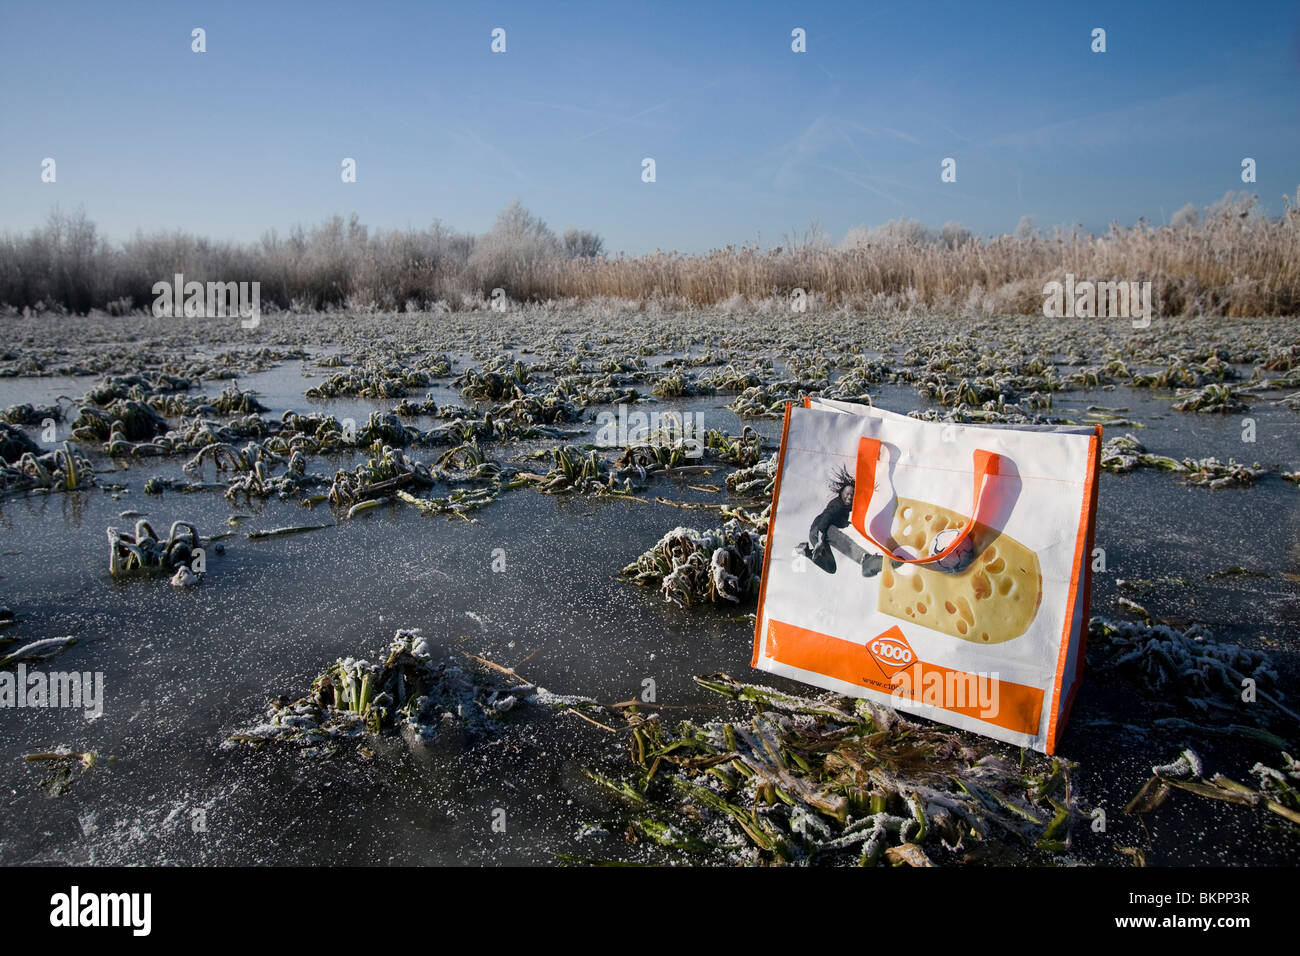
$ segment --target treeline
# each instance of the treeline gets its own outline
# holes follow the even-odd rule
[[[284,237],[272,230],[255,243],[219,242],[181,232],[141,234],[118,244],[106,240],[84,212],[52,211],[45,226],[25,235],[0,237],[0,305],[19,310],[123,313],[152,306],[154,284],[182,272],[187,281],[259,281],[262,306],[301,310],[348,309],[398,311],[474,305],[495,287],[511,288],[515,278],[544,263],[602,256],[604,240],[594,233],[574,228],[559,235],[516,202],[499,214],[493,228],[481,237],[458,231],[438,221],[424,230],[371,230],[354,215],[348,219],[336,216],[313,228],[295,227]]]
[[[154,283],[182,272],[187,281],[259,281],[262,307],[297,310],[416,311],[481,308],[497,287],[514,301],[571,303],[607,299],[674,307],[773,307],[802,289],[810,308],[842,307],[1029,314],[1041,311],[1044,284],[1069,274],[1098,281],[1151,281],[1160,315],[1291,315],[1300,312],[1300,189],[1279,218],[1263,214],[1255,197],[1228,195],[1207,209],[1183,208],[1168,225],[1113,226],[1099,237],[1072,228],[1043,235],[1024,219],[1013,234],[982,240],[954,222],[936,233],[909,219],[855,229],[837,246],[815,227],[775,248],[729,247],[697,255],[670,253],[609,257],[598,234],[574,229],[559,235],[516,202],[501,213],[490,231],[477,237],[434,222],[427,230],[371,230],[353,218],[335,217],[312,229],[295,228],[283,237],[271,232],[255,243],[219,242],[178,232],[138,236],[116,244],[105,239],[84,213],[53,212],[44,228],[0,238],[0,307],[15,310],[126,313],[151,307]]]

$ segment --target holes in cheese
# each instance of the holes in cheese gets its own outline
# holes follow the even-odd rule
[[[957,606],[957,611],[967,624],[974,624],[974,616],[969,604],[964,596],[958,596],[956,600]]]
[[[894,567],[886,560],[881,574],[878,607],[879,611],[973,643],[999,643],[1022,635],[1035,616],[1041,599],[1041,571],[1037,555],[1018,541],[978,522],[970,534],[977,558],[961,573],[948,574],[922,566],[903,564]],[[928,555],[930,542],[942,530],[962,527],[966,519],[956,512],[923,502],[899,498],[887,544],[897,552],[902,545]]]

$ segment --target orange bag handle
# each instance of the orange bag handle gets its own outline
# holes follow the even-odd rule
[[[871,536],[866,529],[866,517],[874,490],[876,467],[881,453],[881,441],[863,436],[859,441],[851,519],[853,527],[866,539],[892,560],[910,564],[926,564],[938,561],[955,552],[970,535],[978,515],[989,475],[998,475],[1001,455],[977,448],[973,453],[973,494],[970,514],[956,539],[940,553],[926,557],[912,558],[898,556]]]

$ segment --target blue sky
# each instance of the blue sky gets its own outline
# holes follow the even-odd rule
[[[516,197],[557,230],[573,225],[600,231],[611,251],[696,250],[748,242],[774,245],[815,218],[837,240],[851,227],[906,216],[935,227],[957,219],[981,235],[1010,231],[1024,214],[1039,224],[1163,221],[1187,201],[1207,205],[1231,189],[1255,192],[1273,213],[1300,183],[1300,6],[1292,2],[1226,3],[647,3],[89,3],[0,1],[0,231],[24,231],[42,222],[53,205],[82,206],[110,237],[177,228],[217,238],[245,239],[355,211],[371,227],[423,227],[437,217],[458,228],[481,232]],[[1249,155],[1259,164],[1256,184],[1240,182],[1240,160]],[[357,159],[357,183],[339,181],[342,158]],[[957,183],[940,182],[942,158],[957,159]],[[1090,52],[1092,28],[1107,30],[1107,53]],[[40,183],[40,163],[56,158],[58,182]],[[656,159],[657,182],[641,183],[641,159]],[[494,27],[506,29],[507,53],[489,51]],[[207,32],[207,53],[189,50],[194,26]],[[790,51],[795,26],[807,31],[807,53]]]

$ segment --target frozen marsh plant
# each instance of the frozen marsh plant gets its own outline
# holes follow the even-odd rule
[[[1149,282],[1161,316],[1225,316],[1294,315],[1300,306],[1300,193],[1299,189],[1278,218],[1265,215],[1255,196],[1229,194],[1203,211],[1184,208],[1166,225],[1114,225],[1101,237],[1070,229],[1043,236],[1024,221],[1013,234],[980,240],[958,223],[947,223],[937,234],[918,222],[899,219],[873,228],[855,227],[837,248],[818,229],[770,249],[730,246],[695,255],[665,252],[637,256],[607,255],[600,235],[573,227],[560,235],[517,202],[506,208],[483,236],[460,232],[437,220],[424,229],[370,230],[355,217],[334,217],[309,230],[296,227],[283,237],[271,230],[255,243],[216,242],[180,232],[136,236],[121,243],[107,241],[85,214],[53,213],[47,225],[26,235],[0,236],[0,306],[14,310],[124,313],[149,307],[153,284],[178,272],[199,282],[257,281],[265,307],[295,310],[412,311],[475,309],[494,301],[570,303],[596,301],[656,302],[673,308],[783,306],[797,290],[818,307],[891,308],[1032,315],[1041,311],[1044,285],[1072,274],[1097,282]]]

